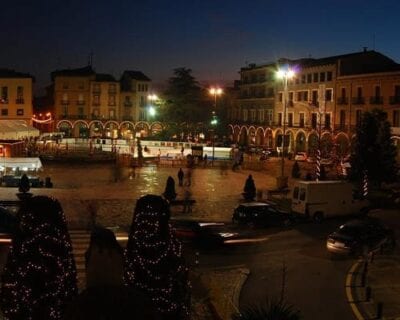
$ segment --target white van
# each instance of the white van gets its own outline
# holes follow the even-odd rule
[[[292,196],[292,212],[300,214],[318,221],[321,221],[325,218],[337,216],[351,215],[352,214],[367,213],[369,206],[369,200],[354,199],[353,194],[353,187],[351,183],[340,181],[299,181],[295,183]]]

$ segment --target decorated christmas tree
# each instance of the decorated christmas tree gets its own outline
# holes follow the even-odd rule
[[[176,238],[169,224],[170,211],[168,202],[158,195],[146,195],[138,200],[135,209],[126,250],[125,262],[124,281],[127,286],[140,290],[149,296],[162,319],[189,319],[190,295],[188,279],[188,271],[183,261],[181,244]]]
[[[6,318],[11,320],[16,319],[38,320],[47,319],[62,319],[65,306],[77,295],[76,270],[69,233],[68,234],[65,218],[61,206],[57,200],[44,196],[36,196],[25,200],[19,212],[20,227],[14,236],[2,277],[1,300],[1,308]]]

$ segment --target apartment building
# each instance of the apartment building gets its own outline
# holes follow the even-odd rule
[[[241,69],[241,81],[239,86],[241,94],[235,105],[236,110],[242,110],[238,121],[234,121],[233,114],[238,118],[238,113],[231,112],[232,123],[231,128],[234,141],[244,144],[256,144],[279,150],[285,133],[285,139],[289,152],[306,151],[313,154],[319,142],[322,144],[322,152],[326,155],[333,151],[341,153],[348,152],[352,136],[363,112],[376,108],[380,108],[386,112],[394,134],[399,131],[400,92],[399,79],[400,65],[378,52],[365,50],[360,52],[317,59],[307,58],[294,60],[282,59],[273,64],[258,66],[253,64]],[[268,102],[273,104],[271,121],[269,117],[260,122],[261,118],[257,118],[254,111],[255,107],[264,103],[265,97],[257,97],[257,76],[251,78],[251,74],[255,75],[262,70],[268,70],[270,75],[267,87],[274,88],[275,96]],[[294,72],[294,78],[288,79],[286,101],[283,81],[274,76],[280,67],[291,68]],[[249,77],[254,80],[250,86],[248,82]],[[247,93],[252,91],[249,98]]]
[[[33,87],[34,77],[29,74],[7,69],[0,69],[0,120],[24,120],[28,124],[32,124],[33,106],[32,102],[33,98]]]

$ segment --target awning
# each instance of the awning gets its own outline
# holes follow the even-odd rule
[[[16,169],[17,167],[22,171],[27,171],[38,170],[42,169],[42,163],[40,159],[41,158],[36,157],[32,158],[13,158],[3,157],[5,158],[0,158],[0,171],[4,171],[4,168],[9,169]]]
[[[38,129],[34,128],[33,126],[27,125],[24,120],[0,120],[0,140],[17,140],[22,139],[26,137],[34,137],[39,136],[40,133]]]

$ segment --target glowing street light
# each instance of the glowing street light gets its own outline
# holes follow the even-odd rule
[[[221,88],[217,87],[211,87],[209,90],[209,94],[214,96],[214,109],[212,112],[212,119],[210,123],[214,128],[218,123],[218,119],[216,114],[217,108],[217,97],[223,94],[223,90]],[[212,165],[214,164],[215,152],[215,131],[216,130],[212,129]]]
[[[283,81],[283,94],[282,98],[283,108],[283,127],[282,146],[281,169],[281,177],[278,177],[278,188],[284,188],[287,184],[287,178],[284,174],[284,164],[285,148],[286,126],[286,117],[288,101],[288,80],[292,79],[295,75],[295,71],[288,66],[285,66],[277,71],[276,76]]]
[[[156,101],[159,100],[158,96],[155,94],[151,94],[147,96],[147,97],[150,102],[150,104],[148,108],[148,112],[149,116],[154,117],[156,114],[156,110],[154,106]]]

